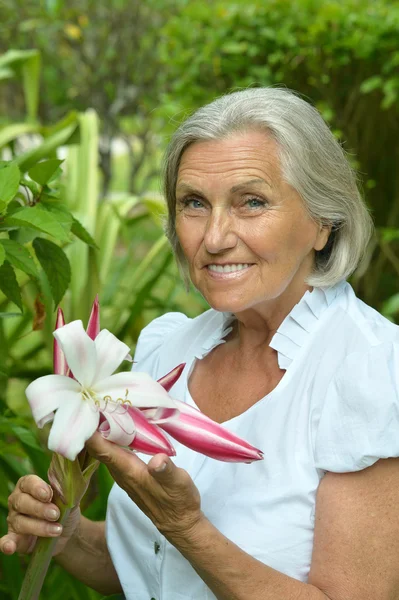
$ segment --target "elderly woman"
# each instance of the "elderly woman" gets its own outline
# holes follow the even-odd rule
[[[59,538],[57,561],[77,578],[103,593],[123,592],[127,600],[323,600],[393,600],[399,597],[399,463],[394,457],[399,456],[399,328],[358,299],[345,279],[356,269],[372,232],[372,222],[358,191],[354,175],[341,148],[316,110],[288,90],[250,89],[225,96],[200,109],[176,131],[166,155],[165,187],[169,210],[168,235],[182,269],[212,308],[193,320],[175,312],[158,318],[143,330],[138,343],[134,368],[157,379],[181,362],[187,363],[182,376],[172,389],[172,396],[190,404],[263,451],[265,460],[247,464],[220,463],[177,444],[177,458],[135,456],[95,435],[88,444],[91,453],[106,463],[116,482],[109,498],[106,524],[90,522],[76,510]],[[9,533],[0,540],[4,553],[30,551],[36,536],[60,535],[52,530],[49,509],[55,509],[47,485],[34,475],[22,478],[10,498]]]

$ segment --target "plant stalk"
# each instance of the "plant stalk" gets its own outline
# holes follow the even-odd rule
[[[53,538],[39,538],[33,552],[25,575],[20,593],[17,600],[38,600],[41,589],[53,554],[54,548],[59,539],[58,537]],[[67,507],[60,502],[56,502],[60,512],[59,522],[63,525],[67,519],[72,507]]]

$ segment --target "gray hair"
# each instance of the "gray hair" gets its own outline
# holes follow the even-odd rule
[[[326,247],[316,252],[314,269],[306,281],[310,285],[318,287],[333,285],[348,277],[360,263],[374,230],[373,221],[357,187],[356,175],[347,158],[344,151],[317,110],[290,90],[272,87],[248,89],[225,95],[198,110],[181,124],[173,136],[165,154],[164,169],[164,191],[168,206],[168,216],[166,232],[175,254],[178,263],[184,274],[187,274],[186,261],[178,240],[175,227],[176,185],[181,158],[188,146],[199,141],[220,140],[236,133],[255,129],[263,130],[274,138],[278,144],[283,177],[301,196],[311,218],[320,225],[332,227]]]

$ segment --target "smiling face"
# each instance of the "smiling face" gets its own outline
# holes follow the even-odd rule
[[[309,287],[303,281],[311,272],[314,262],[314,252],[323,248],[328,238],[329,230],[322,228],[310,218],[298,193],[283,180],[276,141],[261,130],[235,134],[224,140],[197,142],[188,147],[181,158],[176,189],[176,233],[187,261],[192,282],[214,309],[236,313],[250,309],[265,310],[278,299],[297,302]]]

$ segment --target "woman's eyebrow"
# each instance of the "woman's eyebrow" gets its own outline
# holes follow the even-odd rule
[[[229,192],[234,193],[248,186],[261,183],[261,184],[265,184],[270,188],[272,188],[271,184],[262,178],[255,178],[236,185],[231,188]],[[194,188],[189,184],[183,181],[181,181],[176,187],[176,192],[189,192],[197,194],[201,194],[201,192]]]
[[[176,192],[188,192],[197,194],[201,194],[202,193],[191,186],[191,185],[183,181],[179,182],[176,187]]]
[[[257,184],[261,183],[266,185],[271,188],[271,184],[262,178],[255,178],[244,182],[232,187],[229,192],[235,193],[233,192],[239,191],[243,188],[244,188],[250,185]]]

